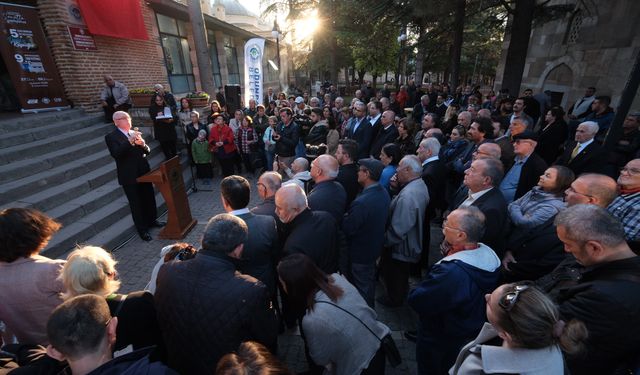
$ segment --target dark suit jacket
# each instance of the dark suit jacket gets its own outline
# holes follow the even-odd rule
[[[357,175],[359,168],[356,163],[350,163],[352,164],[340,165],[338,175],[335,180],[341,184],[345,190],[347,195],[346,208],[350,205],[355,198],[359,192],[361,188],[357,180]]]
[[[376,260],[380,255],[384,244],[384,237],[390,202],[390,198],[386,190],[381,185],[377,184],[364,190],[352,203],[342,223],[342,228],[348,243],[348,248],[349,258],[352,263],[361,264],[374,264]]]
[[[373,132],[373,129],[368,120],[364,117],[354,134],[353,128],[355,124],[355,117],[351,122],[347,137],[356,141],[358,145],[358,159],[366,158],[369,157],[369,152],[371,144]]]
[[[595,141],[581,151],[574,159],[570,161],[571,154],[576,145],[575,140],[566,145],[565,149],[561,156],[556,160],[555,164],[565,166],[571,169],[574,173],[576,177],[583,173],[604,173],[606,162],[606,151]]]
[[[269,289],[273,293],[277,284],[276,280],[275,265],[280,256],[278,237],[276,226],[276,222],[273,217],[264,215],[256,215],[250,212],[237,216],[247,223],[248,231],[248,238],[244,245],[242,254],[242,258],[239,263],[238,270],[244,274],[250,275],[263,282]]]
[[[308,206],[313,211],[325,211],[331,214],[337,223],[341,223],[344,214],[347,206],[347,195],[345,190],[339,182],[334,180],[330,181],[324,181],[316,184],[309,194],[308,197]]]
[[[438,208],[442,209],[446,208],[445,195],[446,183],[448,175],[448,170],[445,163],[438,159],[439,160],[432,161],[423,166],[422,173],[422,178],[427,186],[428,187],[430,200],[427,209],[428,218],[433,218],[435,213],[435,209]]]
[[[136,178],[141,176],[150,171],[150,166],[145,156],[150,153],[150,149],[148,145],[144,147],[136,146],[132,146],[127,137],[118,129],[116,129],[105,136],[105,140],[110,153],[116,162],[118,182],[121,185],[131,185],[137,183]]]
[[[521,197],[534,187],[538,182],[540,177],[547,168],[546,162],[538,155],[534,152],[529,157],[522,167],[521,173],[514,199],[515,200]]]
[[[385,144],[390,143],[394,143],[395,139],[399,136],[396,126],[392,124],[386,129],[380,129],[371,146],[370,153],[375,159],[380,159],[380,154],[382,149]]]
[[[370,123],[373,129],[372,134],[372,140],[376,139],[376,138],[378,134],[382,128],[381,119],[381,115],[374,124],[370,122]]]
[[[329,213],[321,211],[313,211],[306,209],[297,216],[288,224],[289,230],[289,234],[283,244],[283,255],[288,255],[296,253],[302,253],[310,257],[321,270],[328,274],[336,272],[338,268],[337,243],[337,226],[335,221]]]
[[[563,121],[558,121],[545,130],[541,129],[539,133],[539,138],[538,143],[534,151],[543,158],[548,165],[550,165],[558,158],[562,144],[566,141],[568,132],[567,124]]]
[[[508,229],[508,217],[507,204],[502,193],[499,188],[495,187],[473,202],[472,205],[480,209],[484,214],[486,218],[485,233],[480,242],[490,246],[501,258],[504,252],[506,237]],[[463,188],[459,190],[454,200],[453,209],[457,208],[468,197],[468,190]]]

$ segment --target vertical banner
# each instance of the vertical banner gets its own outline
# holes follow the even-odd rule
[[[68,106],[63,87],[54,61],[51,54],[41,26],[37,10],[30,7],[0,3],[0,54],[7,68],[21,105],[23,112],[36,112],[40,110],[55,109]]]
[[[244,80],[245,84],[244,95],[244,105],[248,108],[250,99],[255,99],[258,104],[262,103],[263,93],[263,81],[262,60],[264,52],[264,46],[265,40],[261,38],[252,38],[245,43],[244,50],[245,69]]]

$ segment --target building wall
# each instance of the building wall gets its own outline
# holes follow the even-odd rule
[[[640,51],[640,34],[634,26],[640,13],[640,3],[636,0],[595,0],[590,2],[579,2],[579,17],[574,13],[569,13],[561,19],[546,23],[532,29],[521,89],[532,88],[536,93],[547,89],[564,93],[561,104],[566,109],[583,95],[586,87],[594,86],[598,89],[596,95],[611,95],[612,105],[617,106],[630,71],[637,55]],[[504,43],[502,61],[498,68],[495,85],[498,90],[501,86],[504,62],[510,37],[506,34]],[[640,95],[636,94],[632,109],[640,109]],[[572,23],[574,39],[570,36]]]
[[[167,74],[154,13],[143,0],[138,0],[141,4],[144,21],[149,39],[145,41],[141,40],[131,40],[93,35],[98,51],[86,51],[74,50],[66,26],[70,24],[68,14],[68,2],[62,1],[38,0],[38,8],[43,26],[50,43],[51,50],[62,79],[67,97],[77,106],[90,111],[99,110],[99,94],[104,85],[103,74],[110,74],[118,81],[122,82],[130,89],[141,87],[151,87],[157,83],[167,85]]]

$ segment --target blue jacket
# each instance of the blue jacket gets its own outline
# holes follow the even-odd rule
[[[390,198],[386,190],[379,184],[375,184],[364,189],[360,195],[353,201],[342,223],[342,229],[347,239],[349,251],[349,257],[352,263],[361,264],[373,264],[380,254],[384,243],[384,238],[385,228],[389,210]]]
[[[487,245],[480,244],[479,249],[462,251],[446,257],[438,263],[434,264],[425,278],[418,287],[411,291],[408,300],[409,305],[418,313],[420,321],[419,338],[437,342],[473,339],[478,333],[486,320],[485,303],[485,294],[492,292],[497,285],[499,273],[500,260],[495,253]]]

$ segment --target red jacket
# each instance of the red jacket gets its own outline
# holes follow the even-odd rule
[[[215,124],[211,129],[209,137],[210,150],[215,154],[219,151],[217,145],[216,147],[216,142],[223,142],[223,152],[226,154],[231,154],[236,150],[236,146],[234,142],[234,135],[232,129],[226,124],[220,127]]]

